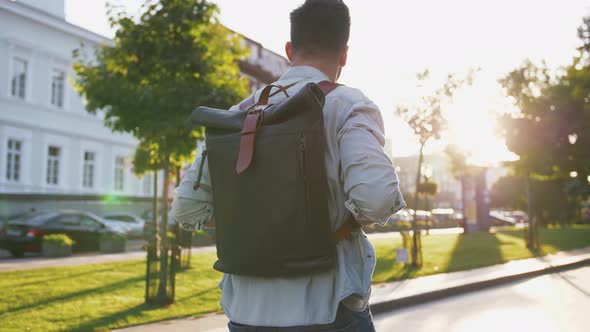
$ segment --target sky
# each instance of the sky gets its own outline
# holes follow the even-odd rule
[[[590,0],[497,0],[491,1],[459,0],[415,0],[411,1],[387,0],[344,0],[350,9],[352,23],[348,63],[339,82],[360,89],[380,107],[386,127],[386,134],[391,140],[394,157],[418,153],[416,141],[407,125],[395,115],[395,105],[414,102],[427,92],[416,83],[416,73],[429,69],[436,85],[449,73],[464,74],[471,68],[479,68],[474,84],[459,91],[445,112],[450,127],[441,141],[428,145],[426,152],[441,151],[447,143],[454,143],[471,153],[473,164],[494,165],[500,161],[516,158],[506,148],[495,125],[497,114],[514,110],[496,80],[520,65],[527,58],[537,62],[544,60],[553,69],[571,62],[579,43],[576,33],[584,15],[590,15]],[[220,8],[220,21],[225,25],[259,42],[268,49],[284,55],[284,44],[289,38],[289,13],[304,0],[214,0]],[[115,32],[109,27],[105,10],[106,0],[66,0],[66,18],[70,22],[111,38]],[[138,13],[142,0],[110,0],[127,8],[129,13]]]

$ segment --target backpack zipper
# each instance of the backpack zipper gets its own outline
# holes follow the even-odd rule
[[[310,228],[310,203],[308,183],[306,163],[306,141],[305,134],[306,133],[302,132],[300,138],[300,168],[302,176],[304,187],[305,202],[304,213],[304,221]]]

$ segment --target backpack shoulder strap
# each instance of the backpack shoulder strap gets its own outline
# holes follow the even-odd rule
[[[324,94],[326,96],[336,88],[341,85],[330,81],[326,80],[318,83],[317,84]],[[241,111],[245,111],[256,104],[255,93],[244,100],[239,104],[239,108]],[[301,81],[298,81],[284,87],[280,87],[279,90],[271,94],[269,97],[271,97],[281,92],[286,93],[286,89],[287,89]]]

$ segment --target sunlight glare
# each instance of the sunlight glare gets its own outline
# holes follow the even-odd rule
[[[465,87],[458,91],[452,103],[445,112],[448,123],[448,143],[454,144],[470,155],[468,163],[477,166],[497,166],[500,162],[519,159],[516,155],[509,151],[497,127],[497,118],[501,113],[511,112],[513,108],[507,100],[494,95],[490,95],[490,91],[500,91],[496,89],[490,89],[490,84],[498,84],[492,81],[477,79],[472,86]]]

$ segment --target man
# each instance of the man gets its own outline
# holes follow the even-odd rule
[[[337,245],[338,264],[329,272],[293,278],[262,278],[225,274],[219,286],[222,290],[221,304],[230,321],[229,331],[375,331],[368,305],[372,275],[376,260],[373,247],[360,229],[353,232],[352,239],[339,241]],[[379,109],[357,89],[340,86],[326,96],[324,110],[326,149],[325,161],[329,190],[329,207],[332,229],[337,230],[351,214],[360,224],[378,223],[383,225],[390,216],[405,206],[394,168],[382,148],[384,144],[383,123]],[[340,0],[309,0],[291,13],[291,41],[286,43],[286,53],[293,66],[274,84],[286,86],[296,83],[287,90],[291,95],[308,83],[328,80],[336,82],[347,60],[350,19],[348,7]],[[193,190],[200,158],[196,159],[177,190],[173,206],[175,216],[181,225],[186,223],[200,227],[213,217],[213,207],[207,167],[204,167],[199,190]],[[278,94],[269,101],[274,103],[284,98],[284,94]]]

